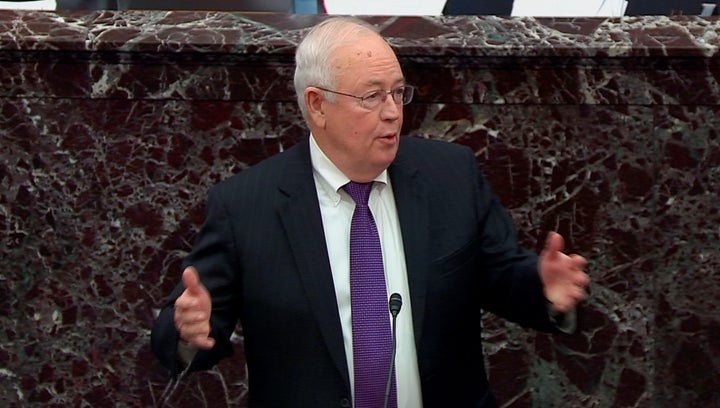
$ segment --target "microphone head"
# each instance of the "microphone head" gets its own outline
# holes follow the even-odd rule
[[[390,312],[392,316],[397,316],[401,308],[402,304],[402,298],[400,294],[398,293],[394,293],[390,296],[389,301],[389,306]]]

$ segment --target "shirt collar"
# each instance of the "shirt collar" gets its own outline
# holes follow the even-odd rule
[[[310,153],[313,170],[323,184],[325,188],[329,190],[328,193],[333,193],[339,195],[338,191],[346,184],[351,181],[347,176],[340,171],[337,167],[326,155],[319,147],[312,133],[310,136]],[[383,186],[387,184],[387,168],[373,180],[378,182]]]

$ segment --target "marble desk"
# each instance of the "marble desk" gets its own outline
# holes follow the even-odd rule
[[[293,51],[304,31],[324,16],[206,12],[0,12],[0,376],[0,405],[11,407],[151,407],[245,407],[246,388],[241,328],[235,333],[236,354],[213,369],[174,384],[149,351],[150,326],[159,308],[179,278],[181,263],[203,218],[204,195],[211,184],[286,148],[307,136],[292,91]],[[720,59],[720,22],[714,18],[658,17],[551,19],[483,17],[375,17],[370,17],[396,49],[409,82],[418,87],[415,101],[406,107],[404,133],[472,146],[480,164],[516,221],[522,243],[538,250],[548,230],[563,233],[569,251],[586,255],[593,280],[589,299],[579,310],[579,333],[556,336],[533,333],[489,315],[483,319],[491,383],[503,407],[720,407]]]

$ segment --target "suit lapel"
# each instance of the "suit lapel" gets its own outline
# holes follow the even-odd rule
[[[349,388],[349,378],[335,291],[327,251],[321,216],[309,153],[309,144],[306,140],[287,151],[288,158],[283,179],[279,187],[281,193],[285,198],[278,209],[299,273],[326,344],[338,370]],[[416,345],[420,344],[427,292],[428,254],[429,204],[426,185],[420,178],[418,168],[401,151],[389,169],[402,233],[413,314],[413,322]]]
[[[306,140],[286,152],[288,158],[283,181],[278,187],[285,198],[278,210],[303,284],[323,337],[330,353],[347,386],[349,387],[349,377],[344,348],[341,324],[338,313],[335,291],[326,245],[319,204],[312,172],[312,167],[309,152],[309,144]]]
[[[401,149],[398,156],[389,169],[402,235],[411,300],[415,338],[416,346],[420,344],[425,309],[427,286],[427,277],[429,261],[428,257],[429,207],[426,185],[420,177],[419,169],[403,153],[401,142]]]

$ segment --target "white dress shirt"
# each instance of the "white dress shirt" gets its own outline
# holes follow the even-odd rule
[[[422,398],[412,320],[412,312],[401,231],[391,183],[386,170],[375,179],[368,203],[376,223],[380,237],[388,295],[392,293],[399,293],[402,297],[403,302],[401,310],[397,317],[397,333],[396,376],[398,408],[422,408]],[[320,206],[328,253],[331,267],[341,323],[352,391],[354,393],[354,377],[352,344],[349,249],[350,227],[355,205],[354,201],[341,187],[351,180],[341,172],[320,149],[312,135],[310,135],[310,150],[314,178]],[[387,373],[378,373],[386,378]]]

